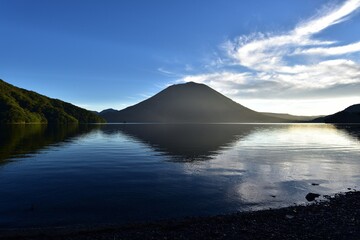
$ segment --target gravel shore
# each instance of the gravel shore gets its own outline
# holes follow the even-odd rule
[[[124,239],[360,239],[360,192],[353,191],[328,197],[328,201],[317,202],[304,206],[294,206],[277,209],[238,213],[208,217],[188,218],[188,219],[169,221],[160,221],[152,223],[130,225],[99,227],[93,227],[26,229],[0,230],[0,239],[47,239],[66,240],[105,239],[113,240]]]

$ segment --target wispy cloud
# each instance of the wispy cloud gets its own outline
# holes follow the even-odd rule
[[[360,51],[360,42],[350,44],[341,46],[330,47],[324,48],[326,47],[321,47],[305,49],[297,49],[293,54],[312,55],[326,56],[341,55],[348,54],[358,52]]]
[[[354,96],[354,89],[360,90],[360,64],[350,57],[352,53],[360,52],[360,41],[348,44],[342,45],[335,39],[324,40],[316,38],[317,34],[330,27],[348,20],[360,7],[360,0],[348,0],[339,5],[326,6],[313,17],[296,25],[292,30],[281,34],[265,33],[258,33],[240,36],[233,40],[228,40],[221,45],[227,58],[217,65],[211,73],[205,73],[198,75],[184,76],[181,81],[193,81],[207,84],[235,99],[261,99],[292,99],[342,97],[350,95]],[[228,65],[236,65],[240,69],[225,70]]]
[[[158,68],[157,71],[162,74],[168,76],[177,76],[178,74],[174,72],[167,70],[163,68]]]

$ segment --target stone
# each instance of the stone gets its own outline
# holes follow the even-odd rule
[[[320,194],[312,193],[308,193],[305,197],[307,200],[308,201],[310,202],[313,201],[320,196]]]

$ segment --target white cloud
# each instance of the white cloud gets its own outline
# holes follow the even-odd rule
[[[351,53],[358,52],[360,51],[360,42],[357,42],[355,43],[342,46],[331,47],[325,48],[324,47],[305,49],[297,49],[294,53],[294,54],[313,55],[327,56],[338,55],[342,55]]]
[[[327,28],[333,25],[341,22],[345,20],[345,17],[352,13],[360,7],[360,0],[348,0],[341,6],[324,13],[320,17],[306,21],[300,24],[291,31],[282,35],[267,36],[263,34],[259,34],[254,36],[241,36],[235,41],[227,42],[226,47],[229,55],[239,62],[240,65],[245,66],[253,70],[264,71],[281,71],[291,70],[284,58],[300,51],[299,48],[302,49],[310,46],[319,45],[327,46],[334,44],[334,41],[322,41],[313,39],[313,35],[318,33]],[[344,46],[345,50],[348,50],[358,46]],[[339,52],[344,50],[338,49],[336,50]],[[306,50],[312,52],[311,48]],[[295,52],[293,48],[297,48]],[[333,51],[337,49],[331,48]],[[323,48],[324,53],[326,48]]]
[[[227,41],[221,45],[228,57],[220,62],[225,66],[219,69],[219,64],[215,67],[215,72],[189,76],[185,76],[182,80],[205,83],[234,99],[292,99],[342,97],[357,96],[356,91],[360,90],[360,63],[349,58],[352,54],[360,51],[360,41],[344,45],[340,45],[337,40],[316,40],[315,35],[330,27],[345,21],[360,8],[360,0],[347,0],[340,5],[321,10],[315,17],[300,23],[288,32],[280,34],[271,34],[257,33],[238,37],[234,40]],[[232,71],[225,70],[227,66],[232,66]],[[238,66],[240,70],[234,70],[234,63]]]
[[[319,17],[304,23],[300,24],[294,31],[293,35],[298,36],[310,36],[323,30],[335,24],[343,22],[346,18],[349,15],[355,11],[360,7],[360,0],[347,0],[344,4],[334,9],[330,9],[328,12]]]
[[[257,111],[264,112],[287,113],[295,115],[305,115],[314,116],[332,114],[340,110],[342,110],[353,104],[355,102],[360,102],[360,97],[344,97],[340,98],[336,98],[334,102],[334,98],[330,98],[294,100],[263,99],[241,99],[240,103],[248,107]],[[235,98],[234,100],[240,101]]]

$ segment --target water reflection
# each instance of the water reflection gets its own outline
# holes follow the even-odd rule
[[[360,153],[359,142],[352,137],[359,136],[359,128],[348,127],[343,129],[337,126],[321,124],[293,124],[291,125],[271,125],[255,131],[235,143],[231,147],[222,152],[212,160],[199,165],[185,165],[183,170],[190,174],[225,178],[229,181],[234,181],[232,187],[228,189],[228,197],[247,203],[253,203],[258,207],[268,206],[275,202],[281,203],[288,202],[303,202],[305,195],[309,192],[317,192],[321,194],[334,193],[358,186],[360,179],[360,168],[359,159]],[[316,183],[315,187],[312,183]]]
[[[115,125],[103,125],[101,131],[108,135],[112,135],[120,133],[146,145],[158,153],[170,156],[173,161],[189,162],[212,159],[227,149],[231,149],[235,145],[249,146],[253,144],[252,148],[257,148],[260,150],[265,147],[274,146],[281,150],[285,151],[290,148],[295,148],[299,150],[301,147],[322,149],[322,147],[327,148],[335,142],[339,144],[339,140],[345,145],[353,140],[353,138],[360,140],[360,126],[352,125],[310,124],[270,124],[266,125],[250,124],[123,124]]]
[[[59,125],[55,126],[51,125],[35,124],[28,124],[24,125],[20,124],[21,125],[0,125],[0,164],[6,162],[12,158],[25,157],[49,146],[52,146],[71,141],[75,137],[85,134],[98,127],[97,125]]]
[[[107,126],[101,130],[110,135],[121,133],[148,146],[154,151],[170,157],[171,161],[185,163],[180,165],[185,173],[192,176],[216,179],[222,189],[226,189],[227,201],[239,202],[243,205],[253,205],[258,208],[287,204],[294,202],[300,203],[306,201],[304,197],[309,192],[317,192],[324,194],[346,191],[348,187],[356,187],[359,177],[360,166],[357,159],[360,154],[359,144],[360,128],[356,126],[339,126],[327,124],[270,124],[266,125],[246,124],[209,124],[187,125],[121,125]],[[312,183],[316,183],[315,187]]]
[[[308,192],[327,194],[343,191],[360,184],[360,148],[359,137],[360,129],[353,126],[349,128],[322,124],[274,124],[264,125],[224,124],[190,125],[125,124],[121,125],[103,125],[93,132],[94,126],[68,126],[63,128],[39,125],[11,126],[7,129],[1,129],[0,140],[1,160],[29,155],[25,161],[8,162],[0,168],[0,227],[29,226],[35,227],[54,225],[108,223],[128,222],[199,215],[216,214],[259,208],[273,207],[306,201],[305,197]]]
[[[110,134],[111,135],[119,133],[119,132],[151,147],[153,150],[162,154],[170,156],[172,161],[190,162],[194,161],[207,160],[211,159],[224,149],[229,148],[231,145],[252,133],[258,131],[264,127],[260,125],[230,124],[150,124],[127,124],[123,125],[104,125],[101,130],[106,134]]]
[[[360,141],[360,125],[356,124],[351,124],[353,125],[334,125],[336,128],[346,133],[352,137]]]
[[[74,138],[90,132],[95,129],[101,129],[101,132],[108,136],[119,134],[119,133],[131,138],[136,142],[141,142],[160,154],[169,156],[172,161],[188,162],[206,160],[212,159],[227,149],[231,149],[235,145],[243,145],[242,142],[247,146],[252,143],[257,147],[276,145],[285,149],[291,147],[295,142],[298,149],[300,143],[304,140],[302,144],[307,147],[311,146],[317,148],[324,145],[326,148],[332,141],[351,141],[348,139],[355,139],[360,140],[360,125],[343,125],[293,124],[289,125],[283,124],[266,125],[248,124],[125,124],[93,125],[69,125],[52,126],[37,124],[29,125],[0,125],[0,163],[12,158],[21,157],[35,153],[39,150],[55,145],[70,141]],[[282,132],[289,134],[278,135]],[[284,146],[279,146],[280,142]],[[311,139],[308,135],[312,135]]]

